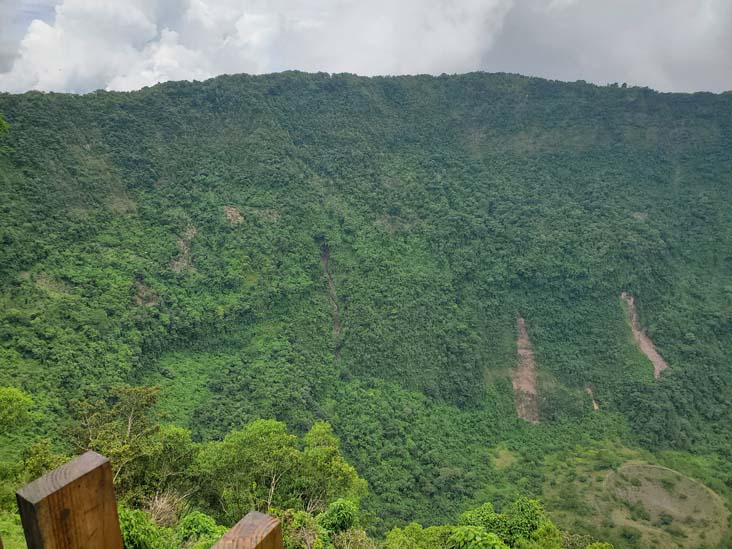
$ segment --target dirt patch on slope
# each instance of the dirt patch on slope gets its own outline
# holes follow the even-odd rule
[[[229,206],[224,206],[224,212],[228,222],[232,226],[238,225],[244,221],[244,217],[241,214],[235,207]]]
[[[335,284],[329,270],[330,250],[328,244],[324,242],[321,246],[321,261],[327,282],[328,292],[328,296],[331,307],[333,326],[333,336],[335,343],[335,355],[336,359],[340,359],[341,343],[341,324],[337,293]]]
[[[197,232],[196,228],[190,224],[185,230],[181,238],[178,239],[177,243],[180,253],[178,257],[171,262],[171,267],[174,272],[178,273],[193,268],[190,253],[190,242],[195,236]]]
[[[622,292],[621,299],[627,303],[629,315],[631,323],[631,327],[634,338],[641,350],[653,364],[654,368],[654,376],[657,380],[660,376],[660,373],[668,367],[668,365],[655,348],[654,344],[642,329],[639,323],[636,310],[634,304],[634,297],[626,292]]]
[[[281,214],[277,210],[270,208],[264,208],[260,209],[252,209],[250,212],[259,218],[264,221],[271,222],[277,222],[281,218]]]
[[[72,293],[69,285],[55,277],[47,273],[40,273],[35,276],[35,284],[40,288],[44,290],[51,295],[56,297],[69,295]]]
[[[135,278],[136,293],[134,300],[135,305],[140,306],[151,307],[157,305],[160,300],[158,295],[146,284],[141,276]]]
[[[517,319],[517,342],[518,364],[512,373],[512,383],[514,391],[516,409],[518,417],[534,424],[539,423],[539,413],[537,387],[536,362],[525,321],[520,315]]]
[[[594,398],[593,390],[591,385],[586,386],[586,391],[592,400],[592,404],[594,412],[595,411],[599,411],[599,405],[597,401]]]

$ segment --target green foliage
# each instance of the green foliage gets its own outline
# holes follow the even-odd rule
[[[305,449],[299,450],[297,436],[288,433],[286,425],[274,420],[257,420],[226,436],[223,441],[207,444],[197,456],[197,465],[204,487],[204,495],[215,514],[230,522],[234,522],[253,508],[267,513],[272,507],[287,508],[303,508],[309,512],[317,512],[338,497],[358,498],[365,493],[365,483],[351,466],[345,462],[338,449],[338,442],[328,424],[316,424],[303,439]]]
[[[180,548],[187,545],[206,544],[213,544],[226,532],[226,528],[221,526],[217,525],[213,518],[200,512],[195,511],[188,514],[181,519],[176,528],[176,539]]]
[[[65,463],[69,458],[56,452],[53,447],[51,439],[46,438],[39,439],[22,451],[22,475],[26,482],[30,482]]]
[[[365,495],[367,490],[367,483],[359,477],[354,467],[347,463],[340,451],[339,440],[335,435],[331,426],[325,422],[316,422],[303,437],[304,448],[301,455],[300,473],[299,477],[301,494],[306,498],[305,505],[306,509],[311,512],[317,512],[325,510],[325,503],[342,496],[358,499]]]
[[[305,511],[292,509],[283,510],[273,509],[270,511],[279,518],[282,527],[284,544],[287,549],[322,549],[328,546],[329,539],[329,535],[313,515]]]
[[[358,506],[351,501],[343,499],[337,499],[329,505],[326,511],[317,517],[319,523],[330,533],[338,533],[358,526],[359,520],[359,515]]]
[[[18,429],[24,423],[28,420],[28,414],[32,404],[30,396],[13,387],[0,387],[0,434],[4,434],[14,429]]]
[[[175,546],[171,530],[158,528],[152,521],[145,511],[129,509],[119,506],[119,519],[124,545],[126,549],[173,549]]]
[[[451,526],[431,526],[424,529],[419,523],[411,523],[403,528],[395,527],[386,534],[385,548],[390,549],[417,549],[448,548],[448,541],[455,528]]]
[[[159,438],[155,436],[159,428],[153,410],[157,397],[158,387],[120,387],[113,392],[111,403],[103,401],[79,401],[72,403],[72,413],[77,422],[69,432],[75,447],[99,452],[109,458],[112,464],[115,479],[124,491],[131,489],[131,483],[126,479],[130,476],[129,465],[145,458],[150,458],[158,449],[155,444]]]
[[[586,536],[578,536],[570,532],[561,532],[545,515],[539,501],[520,498],[506,508],[505,513],[496,513],[491,503],[486,503],[479,507],[466,511],[461,515],[457,526],[432,527],[425,529],[419,524],[413,523],[404,528],[395,528],[386,534],[386,549],[406,548],[410,549],[435,548],[491,548],[544,549],[583,549],[593,541]]]
[[[456,528],[448,540],[448,546],[452,549],[508,549],[507,545],[503,543],[497,535],[493,533],[487,533],[483,528],[475,526],[461,526]]]
[[[511,546],[516,545],[519,541],[527,542],[537,535],[540,536],[541,542],[549,544],[549,539],[554,544],[554,536],[559,534],[558,530],[550,523],[538,501],[522,497],[517,500],[508,507],[504,513],[495,513],[492,503],[487,503],[478,508],[467,511],[460,516],[459,522],[460,526],[466,526],[497,534],[502,541]],[[545,526],[550,527],[546,530],[541,529]]]
[[[19,548],[26,547],[25,542],[25,538],[22,527],[20,517],[17,513],[0,512],[0,537],[3,541],[4,547],[9,549],[17,547]]]
[[[369,537],[364,530],[351,528],[338,533],[332,536],[332,540],[334,549],[377,549],[379,546],[375,540]]]
[[[496,504],[495,527],[512,540],[537,522],[510,519],[509,505],[520,496],[539,497],[550,480],[545,458],[603,442],[668,453],[724,496],[732,485],[728,428],[731,422],[732,278],[728,258],[732,235],[729,212],[732,135],[730,94],[660,94],[647,89],[597,87],[500,74],[368,78],[291,72],[262,76],[225,76],[198,83],[171,82],[132,93],[0,95],[0,110],[12,126],[0,136],[0,385],[19,388],[33,396],[33,411],[22,429],[0,433],[2,503],[21,483],[22,450],[45,436],[59,454],[93,447],[112,457],[120,493],[127,504],[142,507],[159,493],[195,494],[197,507],[228,525],[252,508],[281,507],[320,514],[338,497],[358,501],[370,531],[381,533],[416,520],[426,524],[454,523],[462,510],[487,500]],[[517,420],[509,373],[516,363],[516,318],[525,317],[539,370],[540,426]],[[634,294],[641,324],[670,366],[658,381],[631,336],[621,291]],[[486,452],[500,443],[516,456],[511,465],[497,469]],[[112,388],[160,385],[161,392],[117,393]],[[571,502],[554,512],[585,513],[579,492]],[[255,456],[277,444],[271,463]],[[252,425],[263,418],[288,426]],[[595,414],[587,387],[601,407]],[[598,467],[617,467],[613,458]]]

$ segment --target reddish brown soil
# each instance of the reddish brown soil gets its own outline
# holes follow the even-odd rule
[[[539,423],[539,413],[537,387],[536,362],[526,326],[525,320],[520,315],[517,319],[517,330],[518,334],[517,341],[518,364],[512,373],[512,382],[515,398],[515,404],[518,417],[533,424]]]
[[[628,310],[631,322],[631,327],[634,338],[641,350],[653,364],[654,368],[654,376],[657,380],[660,376],[660,373],[668,367],[668,365],[658,352],[650,339],[642,329],[638,320],[637,313],[634,304],[634,298],[626,292],[622,292],[621,297],[628,305]]]
[[[243,223],[244,219],[240,212],[235,208],[231,206],[224,206],[224,212],[227,219],[230,225],[234,226]]]

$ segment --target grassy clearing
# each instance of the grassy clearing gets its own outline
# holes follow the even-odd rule
[[[157,385],[161,387],[159,408],[166,421],[189,428],[192,424],[192,419],[197,407],[210,401],[211,392],[209,387],[209,383],[215,374],[223,368],[231,367],[241,363],[238,356],[227,354],[200,352],[172,352],[164,355],[160,360],[157,368],[149,373],[143,383],[151,385]]]
[[[617,548],[660,548],[717,547],[729,537],[728,512],[723,498],[704,484],[675,470],[645,461],[646,456],[625,448],[606,448],[583,451],[570,458],[555,456],[547,457],[547,465],[553,472],[544,486],[543,495],[552,518],[560,527],[569,528],[611,540]]]
[[[505,446],[499,445],[492,452],[492,462],[494,467],[499,470],[503,470],[507,469],[516,463],[519,458]]]

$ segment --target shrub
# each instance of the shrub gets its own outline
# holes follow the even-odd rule
[[[119,517],[123,540],[125,549],[172,549],[178,546],[174,542],[171,529],[166,528],[160,528],[155,525],[147,513],[139,510],[131,510],[121,506],[119,508]]]
[[[503,543],[498,536],[492,533],[487,533],[484,528],[473,526],[459,526],[453,533],[448,540],[448,547],[451,549],[508,549],[508,546]]]
[[[177,526],[176,537],[181,544],[193,541],[206,540],[210,539],[214,541],[220,538],[227,530],[225,527],[217,525],[213,518],[201,512],[195,511],[183,517]]]
[[[318,516],[318,522],[328,531],[332,533],[337,533],[353,527],[357,525],[359,512],[357,505],[349,500],[339,499],[329,505],[328,510]]]

